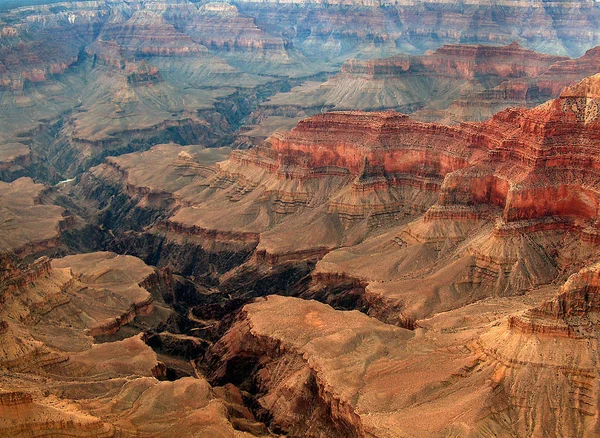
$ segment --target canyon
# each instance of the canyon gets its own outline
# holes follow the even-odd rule
[[[180,0],[33,1],[29,6],[0,5],[0,436],[185,437],[593,437],[599,435],[600,191],[600,12],[596,2],[478,2],[265,1],[211,2]]]

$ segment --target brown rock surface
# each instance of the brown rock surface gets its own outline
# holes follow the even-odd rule
[[[457,44],[446,45],[419,57],[407,55],[367,60],[348,59],[338,74],[321,83],[311,81],[294,88],[288,92],[278,94],[262,104],[254,114],[255,128],[247,134],[258,137],[275,120],[297,120],[325,109],[373,111],[391,109],[411,114],[411,118],[424,121],[455,124],[465,121],[484,121],[503,109],[519,106],[531,107],[557,97],[564,88],[598,72],[600,65],[597,49],[591,49],[582,57],[574,59],[537,53],[514,43],[506,46],[492,46]]]
[[[531,3],[365,2],[274,2],[200,3],[187,0],[98,0],[12,9],[0,5],[0,178],[15,182],[0,184],[0,436],[257,436],[273,433],[307,437],[484,436],[598,436],[598,227],[599,76],[577,81],[598,71],[598,49],[571,60],[598,43],[598,6],[592,2]],[[507,109],[485,122],[452,126],[416,121],[398,113],[345,111],[317,115],[259,141],[280,124],[331,106],[401,107],[425,120],[453,121],[483,118],[505,105],[534,105],[549,97],[559,98],[532,109]],[[98,248],[138,255],[158,270],[131,256],[92,252],[53,260],[39,255],[92,251]],[[206,147],[244,143],[244,134],[256,147],[246,150]],[[265,117],[267,122],[235,138],[240,127]],[[52,187],[17,178],[25,174],[57,185]],[[329,100],[316,106],[311,99],[324,89]],[[247,304],[254,296],[288,294],[301,298],[273,296]],[[349,56],[340,74],[319,86]],[[511,41],[557,55],[541,55]]]
[[[172,24],[167,22],[160,12],[145,9],[136,11],[126,22],[118,22],[118,18],[110,22],[104,29],[100,39],[105,41],[114,40],[122,48],[137,55],[149,55],[174,56],[190,55],[207,52],[206,47],[193,42],[189,36],[176,30]]]
[[[560,98],[536,108],[507,110],[484,123],[452,127],[416,122],[395,113],[339,112],[317,116],[299,123],[293,131],[275,134],[264,146],[231,153],[228,160],[218,152],[170,145],[109,160],[92,171],[96,184],[120,184],[138,206],[168,205],[173,213],[152,233],[166,232],[168,240],[201,246],[208,254],[245,245],[252,256],[242,266],[222,265],[220,287],[239,300],[236,287],[259,290],[261,275],[279,282],[263,291],[314,297],[341,307],[358,307],[366,313],[342,312],[316,302],[274,296],[245,306],[227,333],[209,349],[207,366],[213,384],[233,383],[251,392],[259,411],[271,418],[270,426],[294,436],[530,436],[596,436],[596,383],[597,267],[589,267],[570,279],[558,293],[556,284],[598,258],[595,236],[597,194],[594,162],[598,147],[597,76],[564,91]],[[321,259],[303,287],[276,276],[281,267]],[[390,203],[390,193],[402,193],[404,202]]]
[[[113,334],[135,317],[149,316],[153,311],[153,299],[162,275],[135,257],[117,255],[113,253],[92,253],[53,260],[41,259],[21,275],[27,277],[24,282],[11,281],[12,287],[2,290],[0,314],[4,329],[1,333],[0,367],[3,371],[0,377],[0,436],[30,436],[34,434],[111,437],[127,435],[162,437],[172,436],[176,429],[181,436],[198,436],[241,437],[251,435],[235,430],[229,420],[228,402],[219,398],[205,379],[188,377],[172,382],[159,382],[155,377],[160,366],[156,353],[144,343],[140,335],[105,343],[94,343],[94,336]]]
[[[229,160],[218,162],[215,155],[207,162],[209,151],[195,152],[164,146],[143,154],[109,160],[95,170],[93,184],[119,186],[142,208],[163,205],[174,213],[154,230],[182,243],[196,242],[207,252],[234,249],[251,251],[256,247],[258,259],[273,264],[283,260],[317,258],[339,246],[351,247],[370,235],[377,235],[378,226],[399,224],[391,241],[381,240],[361,255],[361,250],[355,252],[360,260],[372,251],[380,252],[382,259],[392,257],[401,264],[416,256],[427,262],[417,273],[438,276],[428,284],[464,284],[471,292],[458,292],[453,285],[448,292],[420,293],[430,304],[419,305],[419,315],[457,299],[457,292],[467,302],[492,292],[512,294],[552,280],[562,271],[583,262],[591,249],[588,243],[579,254],[571,246],[578,238],[590,243],[595,237],[596,200],[593,164],[598,141],[596,100],[593,96],[596,76],[569,90],[559,99],[530,110],[506,110],[485,123],[452,127],[417,122],[397,113],[334,112],[303,120],[290,132],[276,133],[261,147],[231,153]],[[135,175],[143,173],[141,162],[157,170],[146,184]],[[344,268],[325,264],[331,259],[328,255],[316,272],[349,272]],[[403,268],[396,273],[376,275],[372,279],[396,280],[408,274]],[[439,269],[450,264],[453,278],[451,282]],[[369,290],[393,290],[399,286],[382,284]],[[370,279],[370,275],[357,274],[360,279]],[[409,277],[406,283],[418,287]]]
[[[256,26],[253,18],[241,15],[235,5],[222,2],[209,2],[200,6],[199,13],[188,18],[185,29],[188,34],[195,40],[207,47],[230,51],[247,50],[268,53],[274,60],[279,55],[285,57],[284,40],[275,36],[270,35],[262,29]]]
[[[0,240],[0,253],[15,253],[24,256],[58,246],[60,231],[68,228],[71,221],[69,217],[64,215],[64,209],[54,205],[44,205],[41,201],[41,196],[47,187],[42,184],[36,184],[29,178],[21,178],[11,183],[0,182],[0,232],[2,236]]]
[[[519,2],[510,2],[496,15],[487,4],[473,4],[461,10],[445,2],[422,5],[350,2],[329,9],[306,1],[301,4],[244,2],[237,4],[143,0],[135,3],[112,0],[73,2],[17,8],[5,6],[0,14],[0,84],[5,91],[0,96],[0,150],[21,142],[31,149],[29,158],[24,150],[17,160],[0,161],[0,177],[8,181],[27,174],[56,183],[99,163],[103,157],[147,148],[152,145],[173,141],[184,144],[231,144],[233,132],[252,118],[236,142],[255,144],[273,131],[274,125],[319,112],[323,108],[354,109],[393,108],[410,111],[421,108],[432,91],[439,97],[420,117],[452,122],[485,118],[505,106],[525,103],[532,106],[561,89],[548,78],[540,89],[528,80],[554,57],[542,56],[513,45],[491,49],[478,46],[449,46],[423,58],[447,64],[440,71],[447,79],[423,77],[420,66],[413,65],[400,83],[389,77],[369,78],[356,72],[370,69],[370,64],[404,63],[400,60],[367,61],[364,68],[359,67],[366,59],[408,53],[418,54],[461,40],[490,44],[508,44],[514,41],[545,52],[578,55],[595,45],[596,5],[576,2],[546,10],[535,4],[525,11]],[[291,103],[282,95],[273,100],[276,110],[267,105],[248,118],[259,103],[278,92],[306,82],[306,94],[347,58],[360,59],[346,65],[340,77],[327,82],[316,95],[325,91],[328,97],[317,105],[300,91]],[[479,68],[478,73],[463,74],[483,59],[499,68]],[[569,70],[574,82],[573,68],[583,68],[583,64],[563,62],[556,72]],[[436,111],[455,101],[451,114],[441,115]],[[496,88],[505,76],[525,76]],[[518,28],[525,22],[529,32]],[[434,21],[440,29],[432,31]]]
[[[316,302],[273,296],[246,306],[235,324],[212,351],[217,367],[212,377],[217,381],[226,377],[251,380],[257,389],[257,401],[273,415],[274,422],[290,431],[290,436],[355,436],[360,437],[433,436],[479,436],[491,433],[500,436],[527,436],[531,433],[588,436],[593,436],[595,429],[593,417],[581,421],[574,400],[562,398],[556,404],[551,397],[556,390],[547,393],[536,386],[534,375],[546,375],[543,385],[551,381],[547,378],[557,367],[549,360],[547,370],[528,359],[512,362],[513,356],[502,359],[490,352],[482,352],[478,339],[489,339],[490,335],[506,324],[505,316],[538,301],[552,291],[539,291],[526,298],[496,298],[443,314],[423,322],[423,327],[413,333],[384,324],[357,312],[341,312]],[[511,343],[524,353],[537,341]],[[566,349],[547,353],[566,361]],[[249,374],[230,375],[236,370],[252,370]],[[568,369],[574,380],[577,372],[576,366]],[[558,391],[569,391],[561,379]],[[576,351],[586,351],[588,347],[572,345]]]

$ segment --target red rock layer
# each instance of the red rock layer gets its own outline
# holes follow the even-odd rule
[[[583,269],[577,274],[573,274],[563,286],[557,296],[528,311],[522,315],[509,317],[509,328],[526,333],[530,333],[573,338],[595,337],[599,328],[598,317],[600,313],[600,266],[597,264],[590,267]]]
[[[290,132],[274,134],[268,141],[273,149],[281,154],[281,162],[313,168],[319,168],[333,166],[348,169],[351,173],[358,174],[363,168],[366,159],[371,165],[383,167],[385,173],[413,173],[425,176],[442,176],[466,166],[472,151],[473,142],[470,133],[447,126],[414,122],[404,115],[392,111],[375,113],[349,112],[336,112],[319,115],[302,121]]]
[[[440,205],[471,205],[483,203],[493,204],[504,208],[503,218],[506,223],[524,220],[539,219],[552,216],[578,218],[582,220],[592,220],[597,216],[599,203],[597,178],[600,167],[600,124],[599,117],[600,103],[596,97],[600,75],[585,80],[578,85],[565,90],[560,98],[530,110],[520,109],[509,109],[498,114],[489,121],[482,124],[466,124],[461,126],[461,130],[471,132],[478,145],[486,150],[486,156],[479,165],[448,176],[444,182],[439,200]]]
[[[517,42],[506,46],[491,46],[458,44],[444,45],[432,53],[421,56],[406,56],[360,61],[352,59],[345,62],[341,70],[341,74],[359,75],[368,76],[374,79],[428,73],[432,75],[441,75],[447,78],[456,78],[471,79],[477,76],[492,75],[508,78],[531,77],[537,76],[547,71],[555,63],[568,60],[566,57],[547,55],[523,48]]]
[[[495,75],[510,78],[536,76],[544,72],[555,62],[567,59],[563,57],[542,54],[523,48],[517,42],[506,46],[499,47],[478,45],[464,45],[460,44],[443,46],[430,56],[426,56],[422,58],[423,65],[427,68],[442,74],[451,75],[456,75],[466,78],[471,78],[482,75]]]
[[[500,207],[504,224],[497,232],[507,234],[524,230],[509,224],[529,220],[529,228],[571,227],[577,225],[570,218],[591,223],[597,217],[600,198],[597,180],[600,170],[600,76],[594,76],[564,91],[560,98],[533,109],[510,109],[502,112],[483,124],[464,124],[454,127],[416,122],[396,112],[363,113],[359,112],[337,112],[322,114],[300,121],[292,131],[276,133],[266,141],[267,148],[233,152],[231,160],[244,165],[260,167],[285,179],[317,178],[321,171],[341,174],[348,172],[356,177],[352,185],[352,193],[358,195],[400,185],[414,186],[422,190],[440,191],[436,210],[447,216],[455,209],[458,215],[464,215],[464,208],[485,204]],[[551,217],[564,219],[550,222],[541,219]],[[435,217],[433,212],[426,219]]]

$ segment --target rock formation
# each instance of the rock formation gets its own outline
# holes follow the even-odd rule
[[[100,41],[114,41],[122,48],[138,56],[156,55],[165,56],[184,56],[207,52],[206,47],[193,42],[189,36],[176,30],[172,24],[167,22],[161,13],[153,10],[143,9],[134,12],[128,20],[123,22],[116,17],[105,26],[100,37]]]
[[[92,253],[53,260],[46,258],[38,260],[26,271],[16,272],[12,278],[2,280],[2,287],[10,282],[9,288],[0,290],[0,318],[2,322],[0,364],[2,370],[0,400],[0,436],[30,436],[34,434],[109,437],[132,433],[143,436],[170,436],[184,425],[188,436],[208,435],[233,437],[256,436],[260,434],[251,414],[240,406],[235,408],[234,397],[228,397],[226,389],[214,389],[202,378],[185,377],[173,382],[162,381],[164,365],[138,334],[125,335],[123,340],[95,343],[95,338],[114,334],[136,317],[151,324],[157,313],[169,312],[160,298],[167,292],[171,280],[168,273],[156,271],[135,257],[104,253]],[[251,435],[241,431],[245,428],[257,432]],[[162,310],[154,311],[154,299]],[[237,408],[243,415],[231,414]],[[236,423],[236,432],[229,418]]]
[[[0,436],[226,436],[355,437],[598,436],[598,420],[599,207],[600,89],[597,6],[594,2],[488,3],[325,1],[205,3],[188,0],[97,0],[15,8],[0,4],[0,267]]]
[[[60,233],[72,226],[74,222],[74,217],[70,215],[62,208],[58,206],[45,204],[43,200],[44,191],[48,189],[42,184],[36,184],[29,178],[20,178],[9,184],[0,182],[0,232],[2,236],[0,243],[0,254],[16,254],[23,257],[60,246]]]
[[[574,3],[551,12],[535,7],[526,13],[519,4],[508,4],[502,13],[489,15],[486,5],[476,5],[447,14],[448,4],[429,3],[426,12],[415,5],[351,3],[329,8],[303,1],[301,5],[245,2],[234,5],[216,2],[201,4],[187,0],[174,2],[147,0],[135,3],[110,0],[4,9],[0,15],[0,104],[4,114],[0,122],[0,175],[5,181],[32,175],[54,183],[70,178],[107,157],[171,141],[183,144],[231,144],[239,126],[248,124],[236,144],[257,144],[277,129],[324,109],[395,109],[418,112],[422,121],[480,120],[509,105],[522,104],[533,105],[555,96],[562,87],[596,71],[580,70],[593,65],[593,55],[586,62],[557,66],[557,75],[570,71],[569,83],[552,84],[552,73],[539,86],[535,80],[551,61],[564,58],[538,55],[509,42],[515,41],[537,50],[575,56],[594,46],[598,36],[592,31],[582,34],[581,30],[597,16],[596,6]],[[449,43],[430,56],[363,61],[404,52],[419,54]],[[381,76],[386,64],[399,64],[391,70],[398,73],[407,61],[411,65],[400,80]],[[454,19],[439,23],[438,34],[432,34],[429,18],[442,11]],[[460,39],[474,43],[510,44],[499,49],[470,45],[461,48],[454,43]],[[279,96],[256,112],[258,104],[277,93],[303,84],[290,95]],[[340,75],[315,87],[349,58],[356,58],[343,66]],[[527,25],[531,34],[506,25],[508,21]],[[380,73],[364,75],[373,68]],[[439,113],[450,105],[450,113]],[[582,26],[573,28],[571,20]]]
[[[594,289],[596,267],[584,267],[599,256],[595,248],[598,198],[594,173],[598,144],[598,75],[565,89],[559,98],[532,109],[506,109],[486,122],[449,126],[418,122],[398,113],[333,112],[302,120],[292,131],[275,133],[261,147],[232,151],[162,145],[145,152],[107,159],[71,189],[73,196],[94,199],[105,214],[97,219],[115,232],[116,245],[218,289],[179,300],[192,303],[190,314],[208,341],[207,357],[195,360],[215,386],[231,382],[251,394],[256,415],[270,417],[269,426],[293,436],[400,436],[477,435],[489,430],[501,436],[506,434],[595,435],[592,351],[583,343],[595,338],[597,306]],[[317,299],[335,307],[295,298],[272,297],[246,305],[233,322],[218,322],[253,297],[275,293]],[[152,341],[167,348],[174,339],[163,336]],[[185,351],[205,352],[205,347],[189,344]],[[405,388],[396,384],[408,379],[415,384]],[[574,274],[560,291],[556,286]],[[534,392],[534,381],[546,390]],[[348,313],[333,309],[361,309]],[[565,375],[557,383],[555,371]]]
[[[296,120],[324,110],[360,110],[371,111],[391,109],[411,114],[412,118],[424,121],[456,124],[462,121],[483,121],[507,107],[531,107],[557,97],[564,88],[598,72],[600,65],[597,49],[591,49],[582,57],[570,60],[563,57],[540,54],[522,47],[516,42],[505,46],[447,45],[421,56],[400,56],[367,60],[349,59],[343,64],[339,73],[322,83],[310,81],[287,92],[278,94],[259,106],[251,118],[256,127],[249,135],[257,138],[271,123]]]
[[[112,159],[93,171],[84,190],[95,193],[107,184],[126,191],[136,205],[162,211],[165,223],[154,226],[154,232],[186,243],[191,236],[207,250],[219,242],[229,249],[242,247],[247,254],[255,249],[266,260],[311,253],[318,258],[333,248],[357,244],[379,225],[422,215],[421,219],[407,225],[397,237],[400,249],[410,243],[427,244],[438,253],[450,238],[454,246],[477,228],[483,233],[495,222],[493,233],[467,246],[479,269],[494,270],[494,289],[501,290],[518,286],[506,282],[521,252],[536,248],[520,237],[522,232],[573,230],[587,241],[594,241],[595,195],[591,187],[594,175],[588,173],[597,139],[594,88],[595,76],[565,91],[561,98],[531,110],[505,110],[484,124],[465,124],[455,127],[416,122],[394,112],[372,113],[338,112],[321,115],[300,122],[292,131],[274,134],[262,147],[232,152],[227,161],[215,162],[219,155],[198,150],[199,155],[182,156],[175,147],[161,147],[146,154]],[[146,183],[135,179],[130,166],[141,166],[139,160],[162,169]],[[556,272],[554,249],[539,258],[543,271]],[[580,159],[571,145],[574,132],[578,150],[585,146],[587,159]],[[288,238],[299,228],[314,230],[299,239]],[[453,224],[450,235],[442,224]],[[539,203],[540,197],[559,201]],[[519,265],[519,269],[538,269]],[[497,244],[504,248],[496,254]]]
[[[195,40],[207,47],[214,49],[232,51],[246,50],[265,53],[272,57],[276,58],[278,54],[285,55],[284,43],[283,39],[269,34],[263,29],[257,27],[252,17],[242,16],[235,5],[222,2],[210,2],[200,6],[199,13],[189,18],[185,28],[188,34]]]

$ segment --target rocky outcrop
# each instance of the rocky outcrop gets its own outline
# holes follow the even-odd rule
[[[508,433],[515,424],[511,417],[505,427],[494,415],[503,407],[494,398],[498,378],[492,365],[487,364],[485,357],[466,348],[475,333],[506,312],[523,306],[516,302],[502,304],[498,302],[453,314],[449,313],[427,323],[427,328],[417,333],[384,324],[361,313],[336,311],[329,306],[312,301],[272,296],[246,305],[227,334],[209,350],[208,359],[212,370],[210,376],[215,383],[231,381],[248,390],[253,396],[258,409],[268,414],[271,428],[284,431],[289,436],[339,436],[368,437],[403,436],[438,436],[453,433],[458,436],[467,436],[491,429],[500,435]]]
[[[254,19],[240,14],[236,6],[232,4],[219,2],[210,2],[200,6],[198,13],[188,17],[184,24],[186,32],[197,42],[211,49],[231,51],[253,51],[270,55],[275,57],[285,55],[284,42],[282,38],[275,36],[256,26]]]
[[[171,436],[175,427],[191,434],[218,433],[224,436],[237,437],[232,421],[238,430],[252,430],[255,437],[267,432],[243,405],[242,401],[226,395],[226,391],[215,392],[203,378],[186,377],[173,382],[159,382],[156,377],[166,377],[157,356],[135,331],[135,325],[124,326],[136,319],[149,326],[164,324],[171,314],[162,301],[162,295],[169,295],[172,282],[167,271],[157,271],[136,258],[103,252],[72,256],[61,259],[40,259],[21,273],[22,282],[13,277],[2,280],[1,331],[0,365],[3,370],[0,398],[0,435],[22,437],[34,434],[109,437],[133,433],[144,436]],[[116,332],[125,332],[122,340],[111,338]],[[94,343],[94,338],[103,338],[103,343]],[[140,410],[136,402],[142,403],[144,408]]]
[[[21,91],[30,83],[44,82],[54,75],[60,75],[79,60],[79,55],[82,48],[94,39],[93,30],[101,21],[104,14],[93,5],[80,4],[79,7],[74,7],[51,14],[47,6],[21,11],[10,11],[3,13],[0,23],[0,89]],[[5,20],[13,24],[3,26]]]
[[[376,352],[378,343],[408,340],[411,336],[410,332],[375,324],[367,328],[368,318],[356,312],[346,314],[334,311],[326,306],[314,302],[278,297],[271,297],[264,301],[246,306],[238,321],[221,341],[212,348],[210,355],[215,365],[211,378],[216,382],[234,379],[240,384],[253,387],[257,393],[257,402],[272,416],[271,427],[284,429],[292,436],[318,436],[323,433],[332,436],[365,436],[365,427],[353,401],[356,396],[352,387],[343,388],[330,381],[338,373],[331,367],[342,358],[330,357],[321,362],[320,358],[312,354],[321,342],[312,337],[319,336],[323,340],[336,331],[335,327],[341,324],[345,329],[343,334],[349,344],[356,343],[373,346]],[[267,328],[268,322],[260,317],[278,318],[272,311],[274,305],[288,316],[288,325],[292,330],[271,334]],[[287,337],[298,329],[298,324],[303,324],[305,340],[296,343]],[[357,359],[356,368],[346,368],[346,373],[359,372],[361,359]],[[280,404],[284,399],[286,393],[293,396],[284,405]],[[362,333],[370,339],[358,341]],[[295,324],[290,324],[289,317],[293,318]],[[326,320],[329,328],[324,328]],[[273,323],[278,325],[276,318]],[[296,378],[290,379],[293,374]]]
[[[597,263],[571,276],[554,297],[543,301],[528,310],[512,314],[504,322],[489,329],[477,340],[477,348],[487,355],[487,359],[497,370],[495,398],[503,407],[504,415],[520,424],[516,429],[517,433],[524,434],[526,430],[544,434],[592,436],[596,433],[595,420],[598,395],[595,345],[598,337],[597,314],[597,277],[598,267]],[[558,420],[559,416],[568,420]]]
[[[262,265],[276,267],[304,261],[317,264],[312,287],[292,293],[346,306],[348,302],[373,316],[411,328],[424,317],[494,295],[509,296],[523,293],[576,270],[594,253],[596,206],[594,162],[598,140],[595,90],[597,77],[593,77],[564,92],[561,98],[532,109],[509,109],[480,124],[470,123],[452,127],[415,121],[398,113],[333,112],[302,120],[292,131],[275,133],[262,147],[233,151],[226,160],[201,150],[157,147],[146,154],[111,159],[92,172],[94,185],[84,189],[86,198],[101,192],[124,195],[118,202],[136,206],[133,210],[111,205],[102,223],[118,230],[117,209],[145,216],[152,228],[122,236],[118,247],[199,278],[216,278],[241,264],[245,266],[226,275],[228,282],[237,275],[254,277]],[[340,274],[349,280],[348,285],[328,287],[322,279]],[[184,263],[193,253],[198,261],[194,268]],[[162,208],[161,224],[152,214]],[[371,238],[388,229],[386,237]],[[373,268],[372,260],[377,259],[379,270]],[[585,244],[575,251],[578,240]],[[145,169],[155,169],[151,177]]]
[[[19,143],[10,143],[0,146],[0,180],[5,181],[10,181],[26,175],[31,170],[32,160],[32,155],[30,150],[26,145]]]
[[[60,246],[60,234],[73,226],[74,218],[61,207],[54,205],[46,205],[42,200],[42,196],[48,188],[42,184],[36,184],[29,178],[20,178],[9,184],[0,182],[0,198],[2,205],[0,211],[1,223],[0,228],[3,238],[0,243],[0,253],[14,253],[22,257],[33,254],[40,254],[47,250]]]
[[[598,330],[597,323],[597,315],[600,311],[598,289],[598,263],[585,268],[573,275],[569,279],[562,287],[556,296],[523,314],[511,317],[508,322],[508,329],[530,335],[546,336],[551,338],[562,337],[574,339],[595,338]]]
[[[145,9],[134,12],[127,21],[113,20],[105,26],[100,38],[107,41],[113,40],[123,49],[135,55],[189,56],[208,51],[205,47],[196,43],[186,34],[178,32],[172,24],[166,21],[160,12]]]
[[[422,75],[428,70],[432,75],[437,74],[447,78],[473,79],[488,76],[495,76],[507,79],[523,77],[535,77],[544,73],[555,63],[566,60],[566,57],[547,55],[523,48],[518,43],[514,42],[506,46],[455,44],[444,45],[434,52],[419,56],[410,56],[386,58],[363,61],[352,59],[345,62],[340,71],[340,75],[361,76],[371,79],[398,78],[405,76]]]
[[[263,104],[254,116],[258,124],[255,130],[268,127],[270,122],[279,119],[287,120],[332,109],[339,110],[349,109],[371,111],[390,109],[412,114],[412,118],[424,121],[454,124],[464,121],[484,121],[503,109],[516,106],[531,107],[557,97],[565,87],[576,83],[585,77],[597,73],[600,64],[596,50],[592,49],[580,58],[570,60],[565,57],[542,54],[523,48],[517,42],[505,46],[492,46],[461,44],[449,44],[420,56],[405,55],[366,60],[350,59],[344,63],[339,73],[322,83],[308,82],[285,93],[278,94]]]

